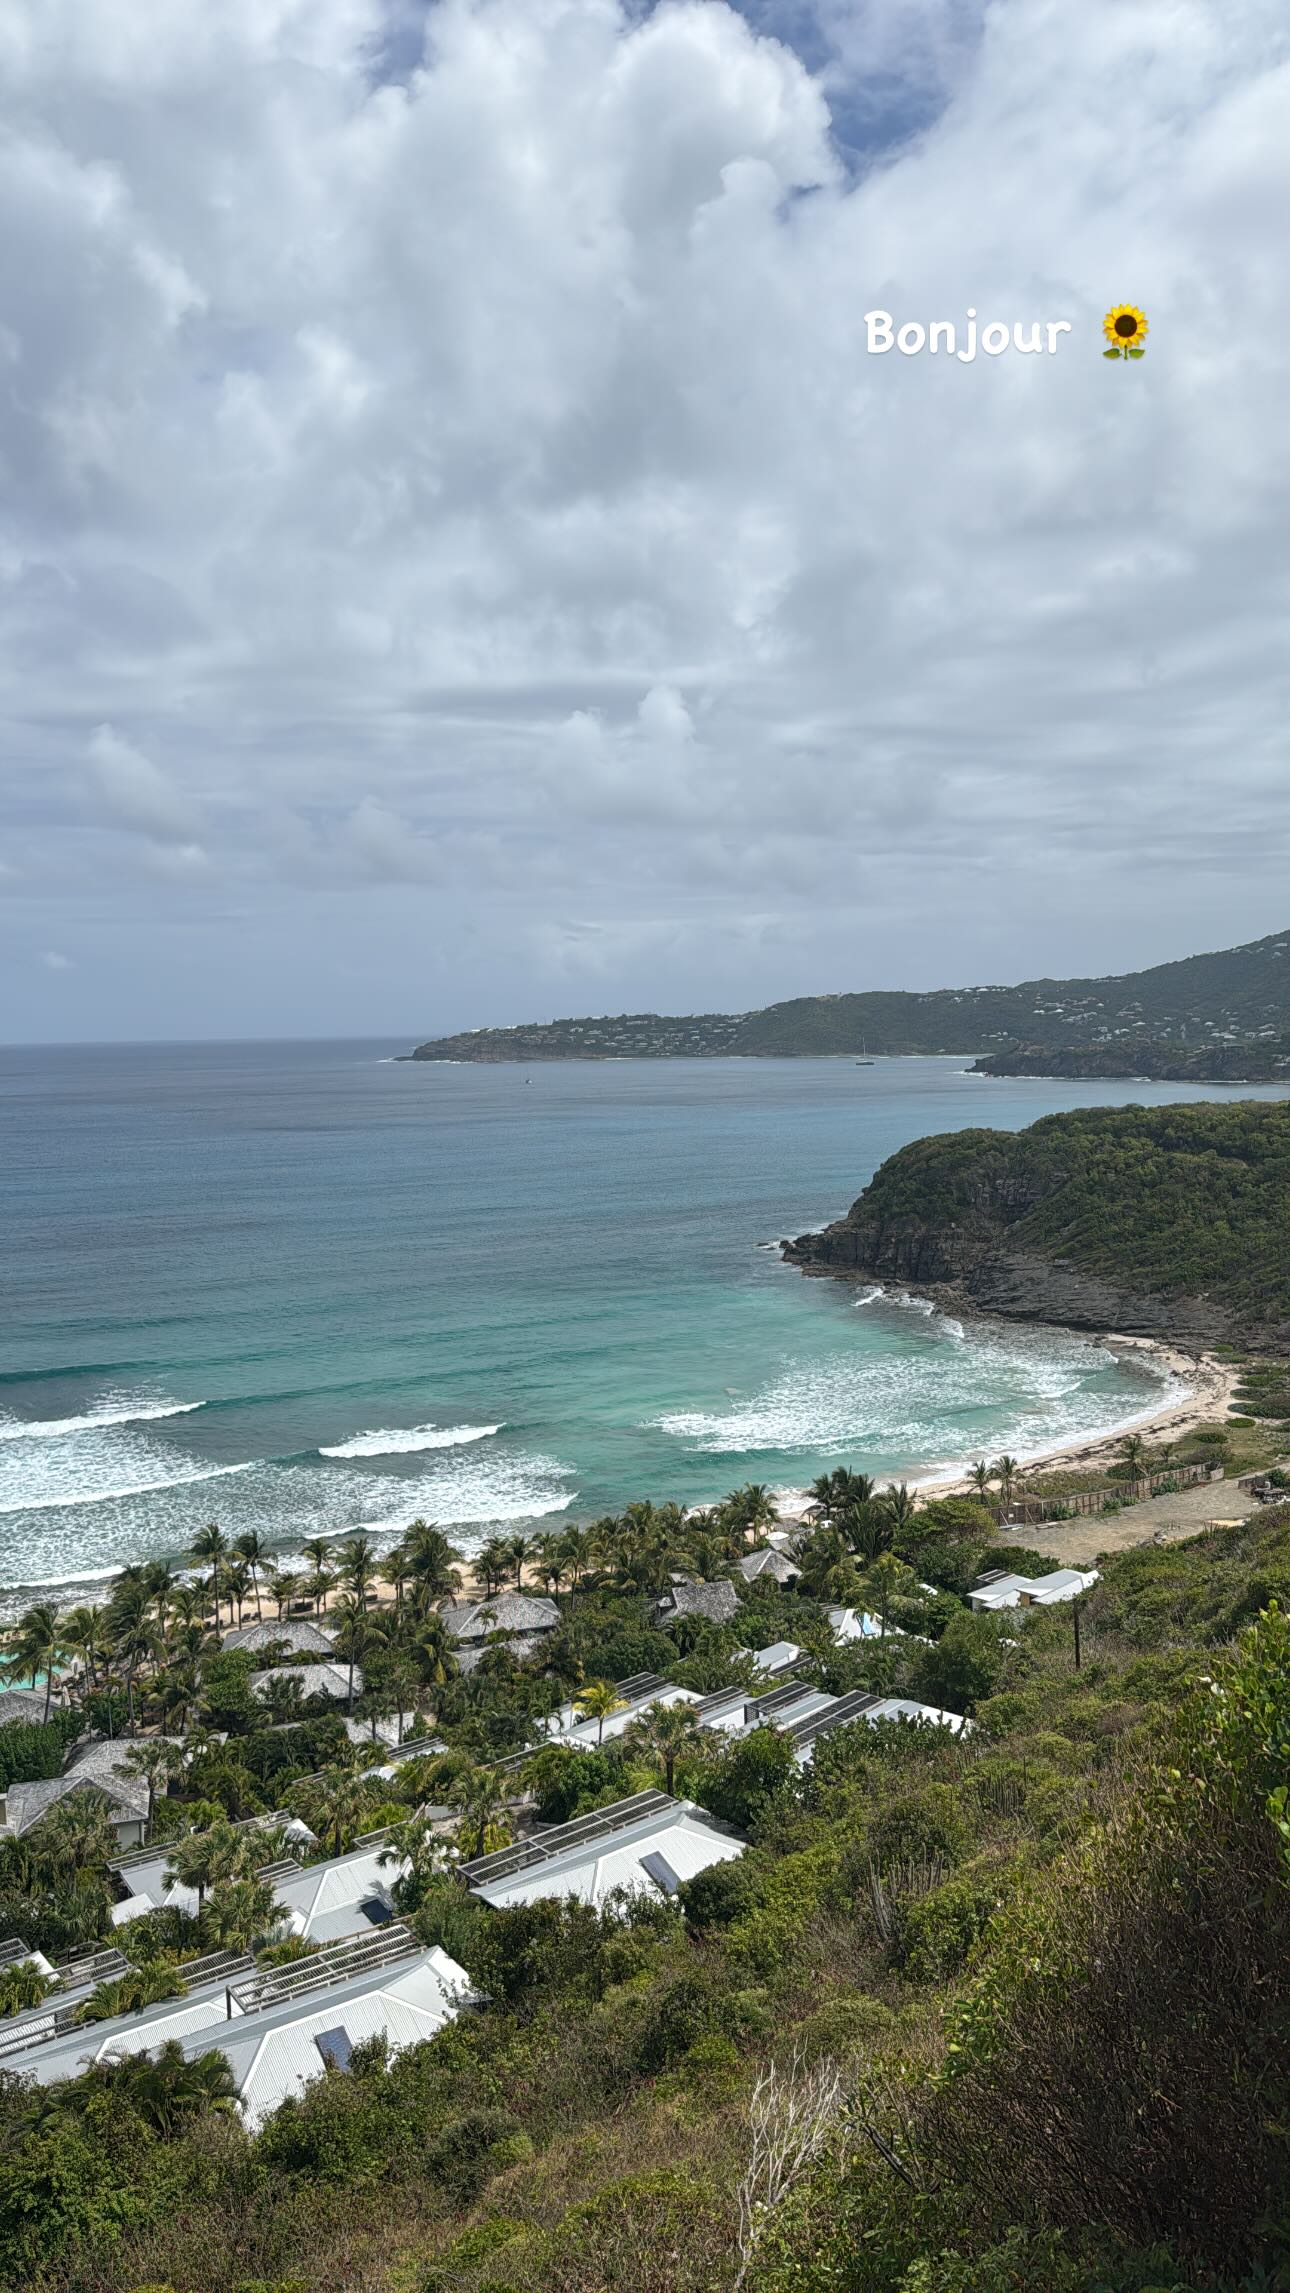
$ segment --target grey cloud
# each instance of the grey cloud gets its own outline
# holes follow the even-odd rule
[[[65,945],[77,966],[28,1024],[81,1034],[406,1027],[520,1017],[587,985],[608,1004],[744,1005],[809,988],[1034,974],[1038,934],[1056,966],[1112,968],[1284,923],[1283,538],[1290,502],[1281,216],[1290,194],[1290,31],[1278,0],[1086,0],[1074,11],[968,0],[620,7],[612,0],[312,0],[13,0],[0,24],[0,829],[7,862],[5,952],[25,981]],[[958,363],[866,354],[864,310],[961,320],[970,303],[986,316],[1071,318],[1059,357]],[[1131,371],[1101,361],[1101,312],[1123,297],[1149,310],[1149,355]],[[885,162],[853,174],[839,152],[858,124]]]

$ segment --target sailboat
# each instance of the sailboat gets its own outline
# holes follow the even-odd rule
[[[867,1056],[862,1056],[856,1059],[854,1063],[858,1066],[872,1066],[876,1062]],[[862,1053],[867,1053],[867,1044],[866,1039],[862,1036]]]

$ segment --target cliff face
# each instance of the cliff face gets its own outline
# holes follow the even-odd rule
[[[1280,1346],[1290,1343],[1290,1310],[1282,1248],[1268,1217],[1284,1219],[1290,1108],[1245,1106],[1096,1110],[1049,1118],[1021,1134],[969,1132],[917,1142],[887,1161],[841,1221],[784,1245],[785,1257],[805,1272],[902,1285],[993,1314],[1169,1338],[1195,1347],[1233,1339]]]

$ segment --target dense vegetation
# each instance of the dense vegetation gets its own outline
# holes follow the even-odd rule
[[[205,1586],[157,1585],[146,1598],[152,1652],[141,1653],[135,1578],[100,1624],[92,1695],[119,1699],[126,1664],[141,1729],[189,1697],[193,1766],[158,1780],[158,1826],[210,1888],[198,1920],[167,1910],[122,1931],[145,1982],[177,1987],[176,1960],[259,1916],[226,1817],[286,1803],[305,1810],[331,1846],[386,1818],[413,1859],[401,1907],[465,1964],[491,2003],[392,2063],[368,2047],[247,2138],[230,2107],[218,2060],[125,2062],[46,2093],[0,2081],[0,2284],[11,2293],[693,2293],[1236,2293],[1270,2293],[1290,2282],[1286,2071],[1290,2033],[1290,1506],[1186,1544],[1113,1557],[1083,1607],[1079,1669],[1069,1608],[975,1617],[958,1596],[990,1556],[991,1519],[973,1500],[943,1500],[921,1512],[845,1473],[823,1483],[801,1591],[746,1587],[735,1623],[657,1626],[653,1595],[682,1555],[716,1574],[767,1506],[750,1490],[695,1522],[659,1507],[486,1556],[493,1584],[537,1562],[561,1605],[559,1630],[525,1663],[499,1644],[463,1679],[433,1612],[453,1560],[435,1531],[408,1532],[396,1606],[372,1613],[373,1562],[360,1539],[311,1579],[343,1637],[359,1633],[374,1715],[408,1693],[450,1748],[373,1785],[333,1717],[269,1729],[245,1692],[245,1658],[219,1652],[211,1621],[226,1582],[216,1554]],[[748,1855],[700,1876],[673,1902],[488,1912],[464,1896],[416,1809],[423,1797],[457,1801],[468,1836],[503,1837],[519,1779],[486,1763],[570,1689],[605,1708],[594,1686],[650,1664],[704,1688],[749,1675],[745,1650],[787,1635],[805,1646],[820,1684],[897,1686],[975,1715],[973,1734],[861,1722],[821,1740],[805,1774],[769,1729],[727,1746],[651,1719],[599,1750],[538,1752],[521,1777],[552,1820],[665,1778],[749,1835]],[[58,1916],[101,1933],[108,1898],[103,1817],[84,1805],[22,1841],[30,1921]],[[834,1648],[820,1601],[841,1596],[881,1604],[892,1630],[862,1651]],[[5,1916],[23,1912],[11,1867]]]
[[[1290,1081],[1290,1041],[1274,1036],[1262,1040],[1234,1043],[1216,1042],[1192,1047],[1179,1041],[1130,1038],[1106,1042],[1054,1046],[1027,1042],[1011,1050],[991,1053],[974,1062],[973,1071],[995,1076],[1043,1075],[1074,1078],[1099,1077],[1177,1081],[1243,1083]]]
[[[914,1244],[921,1250],[925,1279],[956,1280],[993,1254],[1023,1254],[1112,1279],[1124,1288],[1167,1298],[1205,1298],[1257,1332],[1290,1322],[1290,1103],[1246,1102],[1088,1109],[1047,1117],[1018,1133],[968,1131],[920,1139],[886,1161],[842,1222],[794,1246],[803,1261],[842,1262],[878,1275],[895,1270]]]
[[[917,993],[880,991],[801,997],[750,1013],[666,1017],[653,1013],[572,1019],[448,1035],[422,1044],[411,1056],[419,1059],[494,1061],[613,1057],[776,1056],[977,1052],[992,1046],[1066,1046],[1083,1042],[1172,1040],[1176,1045],[1205,1049],[1227,1037],[1256,1038],[1263,1031],[1290,1032],[1290,935],[1283,933],[1235,949],[1188,958],[1119,977],[1029,981],[1015,987],[991,986]]]

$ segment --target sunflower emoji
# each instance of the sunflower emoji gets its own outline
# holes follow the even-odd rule
[[[1145,338],[1149,330],[1145,314],[1133,305],[1114,306],[1103,319],[1103,332],[1109,346],[1103,353],[1108,358],[1141,358],[1145,353]]]

